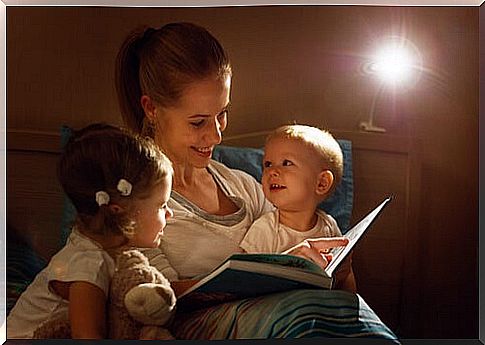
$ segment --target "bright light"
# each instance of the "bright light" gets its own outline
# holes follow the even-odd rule
[[[421,63],[421,57],[415,46],[405,39],[395,37],[388,40],[383,47],[375,56],[372,61],[368,66],[368,71],[373,74],[378,74],[384,82],[396,84],[400,84],[409,80],[413,75],[413,73],[418,73],[419,67]]]
[[[413,62],[409,52],[398,46],[392,46],[384,49],[378,54],[375,62],[371,65],[371,69],[378,73],[384,79],[390,82],[397,82],[404,81],[409,76],[413,66]]]

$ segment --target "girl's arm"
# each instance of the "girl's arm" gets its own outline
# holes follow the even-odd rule
[[[102,339],[106,337],[106,315],[105,311],[106,303],[106,297],[102,289],[90,283],[78,281],[70,283],[69,288],[69,315],[71,326],[71,335],[73,339]]]

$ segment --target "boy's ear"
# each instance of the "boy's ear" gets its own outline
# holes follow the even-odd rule
[[[140,100],[141,104],[142,107],[146,115],[149,119],[150,121],[154,122],[156,118],[156,108],[155,104],[148,95],[143,95]]]
[[[319,173],[317,182],[316,193],[319,195],[324,195],[328,193],[332,186],[334,181],[334,177],[332,172],[329,170],[324,170]]]

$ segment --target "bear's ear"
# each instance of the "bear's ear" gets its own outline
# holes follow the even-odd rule
[[[125,294],[125,306],[131,316],[137,321],[147,325],[154,325],[163,326],[170,318],[175,310],[175,294],[169,285],[150,283],[145,283],[134,287]]]
[[[125,250],[118,254],[116,258],[116,266],[117,272],[121,272],[129,269],[135,266],[143,268],[142,271],[149,270],[150,266],[148,258],[140,251],[136,249],[128,249],[130,250]],[[134,282],[133,276],[131,281]],[[130,272],[129,274],[131,275],[134,273]]]

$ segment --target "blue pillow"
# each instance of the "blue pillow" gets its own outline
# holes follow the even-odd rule
[[[343,234],[349,229],[353,203],[353,184],[352,161],[352,150],[351,141],[338,139],[340,145],[343,153],[344,169],[342,181],[331,196],[320,204],[319,207],[331,215],[335,218]],[[262,169],[263,149],[248,148],[219,145],[215,149],[213,155],[213,159],[223,163],[228,167],[245,171],[251,175],[260,182],[262,175]]]
[[[60,243],[60,247],[64,246],[71,231],[72,224],[76,217],[76,211],[73,205],[67,195],[63,194],[64,199],[61,220]],[[64,124],[61,128],[61,149],[62,151],[72,134],[72,129]]]

